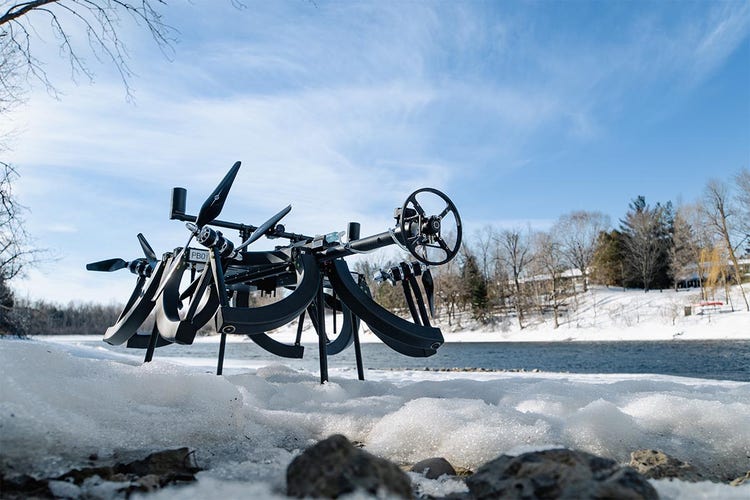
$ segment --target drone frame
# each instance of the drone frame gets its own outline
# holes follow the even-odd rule
[[[341,241],[342,233],[313,236],[287,232],[279,222],[291,211],[291,204],[257,227],[218,219],[240,167],[240,162],[236,162],[194,216],[186,213],[187,190],[173,187],[170,219],[184,221],[191,233],[187,243],[158,259],[143,235],[137,236],[146,257],[127,262],[122,259],[111,259],[88,264],[87,269],[95,271],[112,271],[126,267],[138,276],[135,288],[115,324],[106,330],[103,340],[108,343],[146,350],[145,362],[151,361],[156,348],[171,344],[192,344],[199,330],[210,323],[220,335],[217,374],[222,375],[227,335],[245,335],[266,351],[284,358],[302,358],[305,351],[300,339],[306,315],[317,333],[321,384],[328,380],[328,357],[354,345],[359,380],[365,379],[358,327],[363,321],[385,345],[402,354],[413,357],[430,357],[445,342],[440,329],[431,325],[430,317],[434,315],[434,287],[430,267],[445,264],[457,255],[462,239],[461,218],[453,202],[444,193],[432,188],[422,188],[412,193],[401,207],[395,210],[396,228],[360,239],[360,224],[353,222],[348,223],[346,243]],[[372,251],[395,244],[406,250],[417,260],[379,271],[376,280],[401,283],[412,322],[384,308],[373,299],[364,276],[352,272],[344,259],[348,256]],[[267,332],[296,320],[298,324],[295,344],[286,344],[273,339]],[[437,215],[428,215],[416,197],[422,193],[437,197],[446,205]],[[252,307],[251,292],[276,293],[277,289],[290,292],[271,304]],[[250,245],[263,237],[287,239],[289,243],[269,251],[249,251]],[[449,244],[443,236],[444,218],[452,216],[455,227],[454,240]],[[333,332],[337,337],[330,341],[326,329],[325,309],[333,309]],[[243,242],[237,248],[219,229],[237,230]],[[137,331],[152,312],[156,318],[150,334],[142,334]],[[343,314],[341,329],[336,326],[337,311]],[[190,274],[187,287],[181,288],[188,270]],[[195,237],[200,247],[189,246]],[[434,258],[436,250],[444,254]]]

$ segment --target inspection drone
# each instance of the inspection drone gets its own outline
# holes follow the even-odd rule
[[[327,357],[354,346],[359,380],[364,378],[359,331],[361,321],[388,347],[409,357],[428,357],[435,354],[444,341],[441,331],[430,323],[435,314],[434,283],[430,268],[445,264],[457,255],[462,239],[461,219],[453,202],[443,193],[431,187],[414,190],[394,212],[395,227],[371,236],[360,237],[360,223],[349,221],[346,231],[312,236],[288,232],[280,222],[293,208],[289,205],[258,226],[218,219],[240,167],[237,161],[202,205],[196,216],[186,213],[187,190],[179,186],[172,189],[170,219],[184,222],[190,235],[186,244],[158,257],[144,236],[137,234],[144,256],[130,261],[118,258],[89,263],[86,270],[110,272],[125,268],[137,276],[136,285],[117,321],[105,331],[103,340],[110,344],[146,350],[145,363],[152,360],[156,348],[171,344],[192,344],[201,328],[209,324],[220,335],[217,374],[222,375],[227,335],[244,335],[271,354],[285,358],[302,358],[304,353],[301,336],[306,314],[317,334],[321,383],[328,379]],[[345,257],[369,252],[395,244],[407,251],[414,259],[377,272],[374,280],[402,285],[410,320],[392,313],[374,300],[364,275],[349,270]],[[267,333],[297,319],[296,341],[289,345],[274,339]],[[263,237],[288,241],[269,251],[254,251],[249,248]],[[277,296],[277,301],[257,306],[252,298],[258,294]],[[153,312],[155,320],[150,334],[139,333],[139,329]],[[236,245],[221,230],[238,231],[240,244]],[[333,329],[327,332],[326,310],[332,311]],[[436,213],[428,213],[424,207],[438,206]]]

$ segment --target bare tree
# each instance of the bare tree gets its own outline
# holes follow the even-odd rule
[[[19,84],[19,75],[21,67],[20,57],[13,49],[9,40],[0,31],[0,116],[6,113],[18,104],[23,101],[23,91]]]
[[[474,233],[474,246],[475,250],[472,252],[477,260],[477,263],[482,274],[486,280],[490,280],[494,273],[494,266],[496,259],[494,254],[496,250],[496,230],[491,226],[487,225]]]
[[[673,243],[669,250],[669,274],[674,283],[675,290],[677,289],[679,281],[689,278],[689,271],[695,266],[696,244],[696,238],[695,233],[687,218],[686,211],[683,207],[679,207],[676,212],[674,219],[673,226],[672,239]]]
[[[733,276],[739,288],[747,310],[750,311],[750,306],[742,285],[742,274],[736,254],[737,250],[745,239],[741,233],[737,237],[736,228],[733,224],[737,216],[737,211],[731,204],[729,188],[725,183],[714,179],[708,182],[704,195],[704,207],[705,215],[709,225],[724,245],[734,270]],[[733,237],[739,240],[735,245],[732,241]]]
[[[747,168],[743,168],[736,174],[735,178],[737,189],[737,200],[738,220],[737,222],[738,230],[744,233],[746,246],[745,252],[750,255],[750,170]]]
[[[580,271],[583,281],[583,291],[586,292],[588,288],[588,282],[587,275],[594,258],[600,233],[607,230],[610,225],[609,217],[601,212],[575,211],[560,217],[553,230],[558,235],[561,245],[560,251],[570,266]]]
[[[82,76],[91,80],[94,74],[84,55],[76,35],[83,32],[94,59],[112,64],[121,77],[128,98],[132,97],[129,81],[132,75],[128,62],[126,45],[119,34],[123,17],[128,16],[147,30],[163,52],[170,50],[176,31],[166,24],[158,8],[166,5],[166,0],[142,0],[135,2],[120,0],[35,0],[11,3],[4,12],[0,12],[0,40],[19,58],[16,62],[27,77],[35,78],[43,83],[50,92],[57,93],[44,67],[45,63],[37,57],[37,50],[39,27],[49,26],[58,43],[59,53],[68,60],[71,76],[75,79]],[[0,85],[6,85],[5,81],[0,80]]]
[[[487,287],[487,294],[490,308],[496,307],[502,301],[503,290],[504,286],[502,272],[498,263],[498,237],[496,229],[488,224],[474,234],[472,255],[474,255]]]
[[[626,268],[629,275],[634,282],[641,285],[647,293],[659,278],[659,271],[665,266],[670,242],[669,230],[665,219],[669,209],[659,204],[653,207],[647,204],[643,196],[639,196],[630,205],[630,209],[621,223],[622,233],[624,235]]]
[[[534,235],[533,241],[534,255],[533,261],[542,279],[540,281],[544,284],[547,297],[547,302],[551,305],[553,312],[554,329],[559,327],[559,319],[560,309],[564,304],[565,297],[563,283],[563,274],[565,270],[565,257],[563,251],[563,246],[554,233],[550,232],[539,232]]]
[[[464,286],[461,274],[461,270],[457,259],[453,259],[444,265],[438,267],[433,270],[433,276],[435,283],[435,294],[436,304],[440,312],[444,311],[447,317],[449,327],[452,327],[455,323],[460,327],[458,311],[465,302],[464,291]]]
[[[707,296],[705,288],[705,278],[709,273],[708,264],[710,261],[706,256],[715,245],[715,237],[708,226],[704,211],[700,203],[693,203],[695,204],[684,205],[679,208],[677,214],[690,228],[690,239],[686,240],[682,238],[677,229],[679,223],[677,215],[675,218],[675,245],[682,245],[688,252],[690,256],[690,262],[689,267],[695,269],[695,277],[701,290],[701,298],[705,300]]]
[[[524,298],[521,286],[521,278],[525,270],[532,258],[531,247],[527,237],[523,233],[520,229],[513,229],[511,230],[504,230],[498,235],[499,258],[500,262],[506,267],[509,275],[513,281],[514,291],[514,304],[520,328],[524,329]]]
[[[24,208],[17,202],[12,189],[12,181],[17,175],[14,169],[8,164],[0,162],[0,280],[6,282],[23,273],[26,267],[36,261],[41,251],[37,249],[31,248],[30,239],[24,228],[22,215]]]
[[[18,202],[14,195],[12,188],[12,181],[17,175],[14,169],[6,163],[0,161],[0,334],[7,334],[22,335],[23,333],[12,317],[12,312],[14,305],[14,298],[13,293],[9,286],[9,281],[18,276],[23,274],[27,267],[37,262],[43,253],[40,249],[34,248],[24,227],[23,215],[24,209]]]

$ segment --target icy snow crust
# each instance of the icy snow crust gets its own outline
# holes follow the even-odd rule
[[[183,489],[170,488],[155,495],[160,498],[273,497],[283,492],[285,467],[299,450],[335,432],[365,444],[367,450],[399,463],[410,464],[429,457],[443,456],[456,466],[473,469],[496,456],[559,446],[582,449],[627,463],[631,450],[657,447],[718,477],[735,478],[750,470],[750,383],[646,375],[579,375],[544,373],[447,373],[368,370],[368,382],[354,381],[351,373],[332,372],[331,382],[321,386],[316,375],[275,364],[219,378],[201,368],[158,360],[142,366],[140,357],[118,354],[102,349],[48,342],[0,340],[0,454],[4,468],[48,477],[88,463],[86,458],[97,453],[99,463],[185,445],[197,450],[196,460],[204,469],[197,484]],[[664,498],[750,498],[750,486],[734,487],[719,484],[654,481]],[[457,481],[418,479],[423,491],[436,495],[462,490]]]

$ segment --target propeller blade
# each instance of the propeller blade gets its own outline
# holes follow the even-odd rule
[[[109,259],[87,264],[85,269],[92,271],[111,272],[128,267],[128,262],[120,258],[115,258],[113,259]]]
[[[430,314],[434,319],[435,315],[434,290],[434,281],[431,274],[431,272],[428,268],[423,271],[422,276],[422,284],[424,288],[428,303]]]
[[[196,220],[196,225],[200,228],[217,218],[222,210],[230,189],[239,170],[241,162],[237,161],[230,169],[226,175],[216,188],[206,200],[202,206]]]
[[[158,261],[156,254],[142,233],[138,233],[137,237],[142,248],[147,260],[153,269]]]
[[[266,233],[270,229],[276,226],[277,223],[291,211],[292,207],[293,206],[289,205],[283,209],[262,224],[251,234],[249,238],[238,247],[235,251],[238,251],[244,249],[252,243],[256,241]]]

